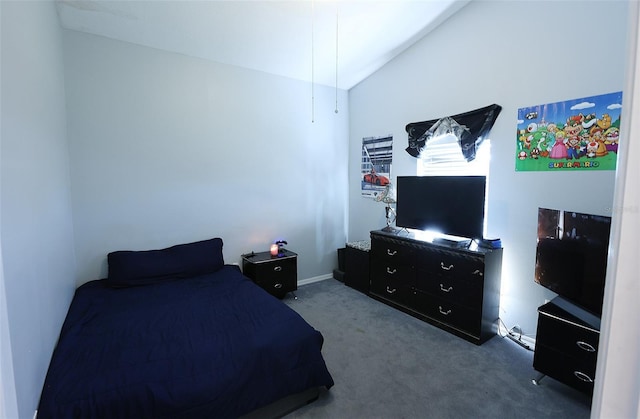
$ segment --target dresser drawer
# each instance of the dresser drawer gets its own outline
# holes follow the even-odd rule
[[[371,283],[371,292],[381,297],[406,305],[410,303],[410,290],[414,280],[415,274],[411,266],[404,265],[393,263],[395,261],[379,260],[372,260],[370,267]]]
[[[417,268],[424,271],[443,276],[453,276],[461,278],[484,278],[484,265],[483,260],[479,258],[465,257],[448,252],[444,252],[432,251],[425,254],[417,263]]]
[[[371,256],[372,260],[380,261],[384,261],[384,263],[391,263],[397,265],[413,265],[413,260],[414,250],[410,247],[395,243],[381,240],[372,240],[371,247]]]
[[[414,303],[419,312],[435,320],[476,337],[480,335],[481,323],[481,313],[477,310],[473,310],[430,295],[419,290],[414,290]]]
[[[470,278],[464,279],[451,275],[439,275],[423,270],[418,270],[415,286],[420,291],[430,294],[435,297],[470,309],[476,311],[481,310],[483,299],[483,282],[481,278]]]
[[[414,270],[412,266],[404,264],[398,263],[392,260],[384,260],[376,259],[370,261],[370,276],[378,278],[389,278],[397,280],[403,279],[406,282],[413,282],[414,278]]]
[[[411,292],[411,287],[405,282],[395,277],[379,277],[373,276],[371,283],[371,293],[390,301],[409,307],[412,302],[413,296]]]

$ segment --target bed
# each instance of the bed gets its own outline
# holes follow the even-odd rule
[[[158,250],[113,252],[108,255],[108,278],[87,282],[77,288],[51,359],[38,408],[38,418],[146,418],[241,417],[289,396],[332,386],[333,381],[322,356],[323,336],[293,310],[244,277],[237,266],[225,264],[222,255],[222,239],[216,238]]]

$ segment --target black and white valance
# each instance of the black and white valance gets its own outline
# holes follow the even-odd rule
[[[417,158],[425,147],[430,139],[444,135],[452,134],[457,137],[463,156],[467,161],[471,161],[475,159],[477,148],[490,131],[502,108],[497,103],[483,108],[451,116],[420,122],[411,123],[407,124],[406,129],[409,144],[406,150],[410,155]]]

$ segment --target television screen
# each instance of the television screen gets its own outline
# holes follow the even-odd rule
[[[596,315],[601,316],[604,291],[611,221],[610,217],[543,208],[539,208],[535,273],[535,282],[553,291],[567,300]]]
[[[401,227],[422,230],[430,230],[449,235],[477,239],[483,238],[484,224],[486,180],[485,176],[398,176],[397,181],[396,226]]]

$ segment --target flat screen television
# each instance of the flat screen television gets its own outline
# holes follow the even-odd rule
[[[611,217],[552,209],[538,208],[537,247],[536,251],[535,282],[549,289],[570,302],[596,315],[601,317],[605,282],[611,222]]]
[[[474,239],[483,239],[485,207],[486,176],[398,176],[396,184],[396,191],[397,197],[396,210],[397,214],[396,225],[400,227],[421,230],[429,230],[448,235]]]

